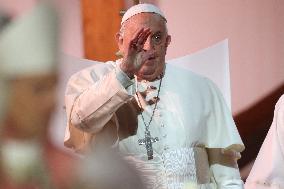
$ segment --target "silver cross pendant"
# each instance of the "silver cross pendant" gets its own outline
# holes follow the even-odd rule
[[[152,138],[150,132],[151,131],[146,130],[145,133],[145,138],[141,139],[138,140],[138,144],[141,145],[145,145],[145,147],[147,151],[148,160],[154,159],[153,158],[153,150],[152,143],[154,143],[158,141],[159,141],[158,137]]]

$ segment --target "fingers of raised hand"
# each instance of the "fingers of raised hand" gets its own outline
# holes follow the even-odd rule
[[[148,37],[151,33],[151,32],[149,28],[147,29],[142,28],[142,29],[137,32],[135,36],[130,42],[130,48],[132,48],[136,50],[140,51],[142,50],[145,43]]]
[[[147,40],[147,39],[151,33],[150,29],[148,29],[150,28],[146,29],[139,35],[137,43],[139,45],[144,46],[144,45]]]

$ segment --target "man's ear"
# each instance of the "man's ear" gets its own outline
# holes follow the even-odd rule
[[[115,38],[116,36],[116,41],[118,45],[118,46],[120,50],[123,44],[123,38],[120,32],[117,32]]]
[[[123,52],[122,51],[123,47],[122,49],[123,42],[123,38],[120,32],[118,32],[117,34],[116,32],[115,38],[116,36],[116,41],[118,45],[119,50],[120,51],[116,52],[116,56],[121,58],[122,56],[123,58]]]
[[[168,47],[171,42],[171,35],[168,35],[166,39],[166,47]]]

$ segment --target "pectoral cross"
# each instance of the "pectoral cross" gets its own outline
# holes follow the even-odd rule
[[[151,131],[146,130],[145,133],[145,138],[141,139],[138,140],[138,144],[141,145],[145,145],[145,147],[147,151],[148,160],[154,159],[153,158],[153,150],[152,143],[154,143],[158,141],[159,141],[158,137],[152,138],[150,132]]]

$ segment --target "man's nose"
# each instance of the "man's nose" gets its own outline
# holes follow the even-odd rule
[[[151,40],[151,37],[149,36],[146,41],[143,47],[143,50],[148,51],[148,50],[152,50],[154,48]]]

